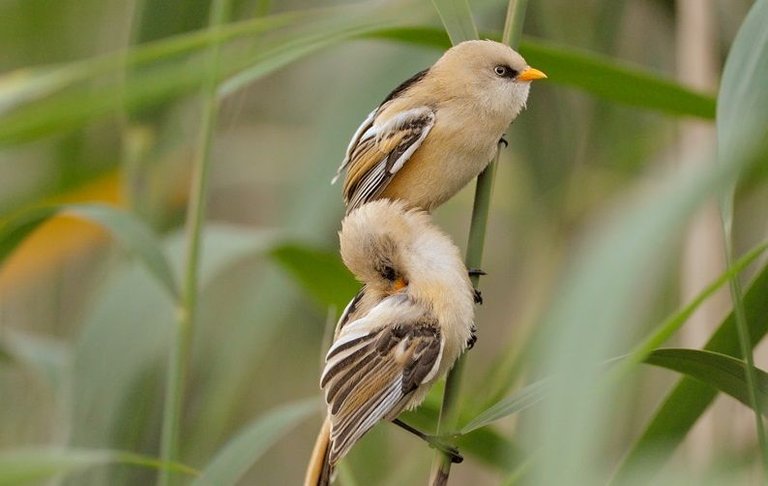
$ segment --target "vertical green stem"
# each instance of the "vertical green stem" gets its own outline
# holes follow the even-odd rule
[[[757,380],[754,367],[753,346],[744,310],[742,289],[738,274],[733,274],[730,279],[731,299],[733,303],[733,311],[739,338],[740,351],[746,364],[746,379],[750,404],[754,412],[757,438],[760,447],[764,478],[768,475],[768,441],[766,441],[765,428],[761,412],[762,408],[757,391]],[[732,247],[732,200],[727,204],[721,204],[721,212],[723,220],[724,236],[724,242],[726,261],[729,270],[734,267]],[[733,198],[733,191],[727,197]]]
[[[481,268],[491,195],[501,143],[496,157],[480,175],[477,181],[466,256],[465,261],[468,268]],[[465,357],[461,357],[449,373],[447,378],[437,430],[438,435],[448,436],[457,430],[460,411],[460,391]],[[514,46],[519,42],[527,0],[510,0],[509,3],[503,33],[503,42]],[[430,484],[437,486],[446,485],[450,474],[451,462],[449,456],[438,451],[433,462]],[[473,286],[477,287],[479,283],[479,275],[472,275]]]
[[[217,41],[208,52],[207,78],[203,88],[203,106],[200,130],[199,144],[193,169],[191,190],[187,211],[186,234],[186,255],[182,293],[178,304],[176,328],[169,358],[163,417],[161,444],[161,459],[165,462],[176,461],[178,457],[179,441],[183,399],[198,303],[198,273],[201,251],[201,238],[205,217],[207,191],[209,176],[211,147],[218,114],[217,75],[219,68],[220,47]],[[228,16],[229,0],[212,0],[209,24],[209,30],[216,31]],[[159,474],[158,484],[165,486],[171,485],[171,472],[165,467]]]

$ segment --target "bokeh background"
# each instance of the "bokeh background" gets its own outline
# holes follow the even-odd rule
[[[364,36],[334,39],[344,24],[384,22],[442,30],[441,20],[430,3],[232,0],[228,23],[265,19],[273,27],[284,12],[304,13],[281,27],[228,39],[222,57],[237,68],[227,73],[212,143],[198,315],[183,409],[180,462],[201,470],[234,435],[267,413],[301,401],[303,413],[254,456],[239,484],[299,484],[322,416],[318,379],[330,325],[357,287],[338,262],[336,233],[343,211],[339,187],[329,183],[358,124],[398,83],[435,61],[443,49],[436,43]],[[185,256],[184,229],[193,162],[200,149],[203,100],[194,79],[205,67],[205,43],[178,55],[150,52],[141,60],[114,55],[203,31],[208,23],[209,1],[5,0],[0,2],[0,125],[0,223],[38,205],[104,202],[136,215],[155,231],[179,276]],[[467,362],[462,398],[468,417],[540,377],[533,354],[540,325],[557,307],[561,289],[585,244],[611,218],[620,220],[628,200],[648,200],[676,169],[710,163],[717,150],[714,120],[619,102],[577,82],[564,82],[555,75],[533,86],[527,108],[510,129],[498,164],[485,248],[482,307],[477,308],[478,341]],[[98,226],[74,218],[54,218],[33,233],[0,265],[0,449],[47,446],[130,451],[158,457],[165,377],[177,307],[145,268]],[[591,55],[672,81],[714,99],[726,56],[752,2],[745,0],[530,0],[524,23],[525,39]],[[622,343],[635,343],[725,270],[721,220],[713,196],[670,237],[646,242],[663,247],[655,264],[625,278],[640,283],[629,305],[622,308]],[[749,483],[760,477],[753,414],[731,397],[721,397],[664,466],[670,477],[696,481],[722,474]],[[395,427],[383,423],[356,446],[341,474],[341,484],[377,485],[425,484],[434,451]],[[608,438],[599,447],[610,470],[630,448],[679,374],[642,365],[622,381],[605,417]],[[526,441],[526,414],[499,421],[453,470],[452,484],[494,485],[526,479],[536,441]],[[735,198],[733,250],[737,257],[766,238],[768,197],[764,162],[744,178]],[[731,308],[727,288],[707,301],[668,344],[699,349]],[[61,481],[67,484],[147,484],[155,481],[156,469],[109,463],[77,471]],[[433,215],[463,250],[466,245],[475,184],[471,184]],[[499,35],[507,7],[503,1],[471,2],[480,32]],[[440,397],[437,389],[413,422],[432,428]],[[577,64],[569,78],[590,77]],[[306,31],[316,36],[290,51]],[[619,344],[608,355],[619,356],[630,348]],[[632,253],[615,263],[631,267]],[[761,264],[743,274],[747,283]],[[758,352],[755,365],[768,365]]]

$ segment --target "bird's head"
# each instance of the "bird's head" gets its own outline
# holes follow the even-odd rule
[[[525,106],[528,96],[531,81],[546,78],[544,73],[529,66],[523,57],[507,45],[489,40],[473,40],[460,43],[450,49],[440,58],[432,69],[433,73],[439,77],[443,84],[450,84],[449,90],[470,97],[472,101],[479,104],[489,111],[509,116],[513,119]]]
[[[365,204],[352,212],[342,221],[342,228],[339,234],[341,254],[345,264],[359,280],[371,289],[387,294],[392,294],[407,290],[418,293],[418,288],[426,283],[443,280],[462,283],[466,278],[466,271],[456,247],[446,235],[431,223],[428,213],[417,209],[408,209],[404,202],[382,199]]]
[[[369,288],[387,294],[397,293],[408,286],[407,255],[413,233],[413,227],[407,216],[407,211],[402,203],[385,200],[379,200],[368,203],[353,211],[344,219],[339,233],[341,253],[344,263],[357,278]]]

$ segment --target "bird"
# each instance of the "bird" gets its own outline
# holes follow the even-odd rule
[[[425,211],[407,206],[404,202],[382,199],[360,206],[344,218],[339,236],[342,261],[363,285],[362,289],[346,308],[339,319],[320,380],[327,407],[326,419],[316,442],[305,476],[305,486],[324,486],[329,484],[335,465],[364,434],[380,421],[394,421],[425,439],[423,434],[396,420],[401,411],[414,408],[422,402],[433,383],[443,377],[474,339],[474,298],[473,289],[458,249],[448,236],[435,226]]]
[[[432,66],[416,74],[395,88],[376,109],[372,111],[354,133],[332,183],[336,182],[344,171],[343,195],[347,214],[367,202],[381,198],[404,200],[409,206],[431,211],[450,198],[485,168],[494,157],[507,128],[526,106],[531,81],[548,77],[541,71],[529,66],[521,55],[507,45],[489,40],[472,40],[459,43],[445,52]]]

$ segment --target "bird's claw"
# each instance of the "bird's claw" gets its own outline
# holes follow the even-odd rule
[[[468,338],[467,343],[467,350],[468,350],[472,349],[477,341],[477,329],[474,323],[473,322],[471,329],[470,337]]]
[[[468,268],[468,273],[470,277],[475,276],[480,276],[487,275],[487,273],[481,269],[477,268]]]
[[[499,144],[503,144],[505,148],[508,147],[509,144],[507,140],[502,136],[499,141]]]
[[[429,441],[430,446],[440,451],[449,457],[452,463],[457,464],[462,463],[464,459],[457,448],[446,444],[440,441],[437,437],[431,436]]]
[[[483,299],[481,291],[478,289],[473,289],[474,303],[481,305],[483,304]]]

